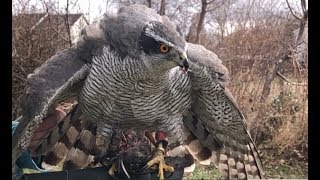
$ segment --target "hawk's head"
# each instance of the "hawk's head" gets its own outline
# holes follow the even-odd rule
[[[147,22],[143,28],[140,36],[138,45],[140,57],[146,64],[147,66],[151,68],[165,71],[177,66],[179,66],[185,70],[189,69],[188,68],[188,63],[186,54],[187,44],[185,40],[179,34],[176,30],[172,29],[168,26],[157,21],[150,21],[152,22]]]

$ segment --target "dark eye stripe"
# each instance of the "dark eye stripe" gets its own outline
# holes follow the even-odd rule
[[[159,42],[158,42],[154,39],[152,37],[146,36],[143,32],[141,36],[140,35],[140,40],[139,42],[140,46],[146,54],[151,54],[158,53],[159,51]]]

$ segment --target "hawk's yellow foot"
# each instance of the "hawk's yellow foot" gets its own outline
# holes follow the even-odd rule
[[[108,172],[108,173],[110,176],[114,176],[116,169],[117,171],[116,167],[116,163],[114,162],[113,162],[111,167]]]
[[[160,142],[156,151],[155,151],[153,156],[151,160],[147,163],[147,166],[150,168],[152,165],[157,164],[159,165],[158,168],[159,169],[158,174],[159,179],[162,180],[164,179],[164,171],[174,172],[174,167],[166,165],[164,159],[164,155],[165,151],[162,146],[162,141],[161,144]]]

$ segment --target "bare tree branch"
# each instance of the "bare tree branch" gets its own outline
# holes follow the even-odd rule
[[[49,24],[52,29],[53,30],[65,41],[69,43],[69,40],[62,36],[62,35],[58,30],[54,28],[51,22],[51,16],[48,14],[48,18]],[[47,8],[47,13],[48,13],[48,9]]]
[[[169,17],[171,20],[175,15],[176,13],[181,11],[182,4],[181,3]]]
[[[45,7],[47,11],[45,12],[50,13],[48,12],[50,8],[50,12],[51,11],[52,11],[57,14],[59,14],[58,10],[57,10],[54,8],[52,8],[52,4],[49,8],[49,6],[45,0],[40,0],[45,6]]]
[[[210,9],[207,9],[206,12],[210,12],[215,10],[221,6],[216,6]]]
[[[212,0],[212,1],[206,3],[209,4],[210,4],[216,0]]]
[[[65,7],[66,12],[65,19],[65,23],[66,27],[69,40],[68,42],[70,47],[72,46],[71,35],[70,27],[69,16],[69,0],[67,0],[66,9]]]
[[[71,10],[77,5],[78,1],[79,0],[77,0],[73,3],[73,7],[72,5]],[[89,3],[90,3],[90,2],[89,1]]]
[[[13,73],[13,76],[18,79],[22,81],[23,82],[27,81],[26,80],[26,79],[22,77],[15,73]]]
[[[65,10],[66,10],[66,14],[64,20],[65,18],[65,23],[67,31],[68,38],[64,37],[60,31],[55,28],[54,28],[52,23],[51,21],[51,17],[50,15],[48,6],[46,2],[44,0],[43,3],[44,3],[46,7],[46,11],[48,15],[48,18],[49,24],[53,31],[55,31],[58,35],[60,37],[69,44],[70,48],[72,46],[71,35],[69,19],[69,0],[67,0],[67,4]],[[59,14],[55,9],[54,11],[58,14]]]
[[[301,18],[300,18],[296,15],[294,13],[288,1],[289,0],[286,0],[286,2],[291,13],[295,18],[301,21]]]
[[[247,15],[247,19],[250,19],[250,13],[254,4],[255,0],[253,0],[251,4],[250,4],[246,14]]]
[[[282,79],[291,84],[296,85],[303,86],[307,86],[307,84],[300,83],[294,82],[288,79],[278,71],[277,70],[277,75],[279,75]]]

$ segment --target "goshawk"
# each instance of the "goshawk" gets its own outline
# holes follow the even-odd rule
[[[242,179],[251,178],[261,178],[263,174],[261,161],[256,148],[246,128],[245,119],[231,94],[226,87],[229,82],[228,70],[222,64],[216,55],[202,46],[186,42],[176,30],[172,22],[165,16],[158,15],[155,11],[144,6],[132,5],[121,9],[114,15],[105,14],[100,21],[85,28],[82,32],[82,36],[78,43],[70,48],[59,52],[28,76],[26,90],[22,100],[22,118],[12,138],[12,163],[14,163],[23,150],[27,149],[33,134],[43,118],[49,113],[60,103],[73,98],[77,100],[78,105],[71,115],[76,116],[82,115],[97,125],[97,133],[104,138],[105,144],[109,144],[113,128],[156,131],[162,130],[168,133],[170,144],[183,145],[198,159],[204,159],[209,158],[216,163],[225,177]],[[75,122],[67,121],[62,128],[63,133]],[[100,148],[101,153],[107,152],[107,146]],[[160,157],[158,163],[165,167]],[[158,153],[158,158],[163,153]]]

